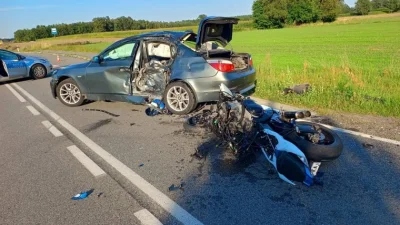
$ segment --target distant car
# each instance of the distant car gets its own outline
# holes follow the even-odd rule
[[[45,77],[53,71],[53,67],[51,63],[46,59],[38,57],[32,56],[25,56],[6,50],[0,49],[0,82],[22,78],[30,77],[34,79],[41,79]]]
[[[151,32],[126,38],[118,41],[111,45],[90,61],[54,70],[50,84],[53,97],[58,99],[67,106],[79,106],[86,100],[99,100],[122,101],[138,104],[143,104],[157,98],[162,99],[169,111],[175,114],[181,115],[189,113],[200,103],[217,101],[219,97],[219,85],[223,83],[232,90],[247,95],[253,94],[256,87],[256,75],[251,55],[247,53],[234,53],[228,45],[232,39],[233,33],[233,25],[238,23],[238,19],[223,17],[207,17],[200,22],[197,35],[191,31],[180,32],[174,31]]]

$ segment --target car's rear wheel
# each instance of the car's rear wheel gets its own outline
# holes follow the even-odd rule
[[[196,101],[194,95],[192,91],[185,83],[181,82],[171,82],[166,88],[164,94],[164,101],[168,110],[174,114],[181,115],[185,115],[189,113],[193,110],[196,105]]]
[[[32,78],[36,79],[40,79],[44,78],[47,74],[47,70],[44,66],[40,64],[35,64],[37,65],[34,65],[31,69],[30,73]]]
[[[76,82],[71,78],[69,78],[60,82],[57,87],[57,95],[59,100],[65,105],[72,107],[74,107],[82,105],[85,99],[82,94],[80,89]]]

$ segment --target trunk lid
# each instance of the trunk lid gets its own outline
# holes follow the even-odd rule
[[[233,25],[238,23],[239,19],[235,18],[227,17],[206,17],[201,21],[199,25],[196,43],[196,48],[199,49],[201,48],[201,45],[209,41],[217,41],[224,45],[224,47],[232,40],[233,32]]]

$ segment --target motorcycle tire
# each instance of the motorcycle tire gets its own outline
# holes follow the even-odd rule
[[[319,127],[326,137],[327,135],[331,141],[329,144],[324,144],[314,143],[300,136],[299,136],[297,132],[293,130],[293,131],[285,135],[284,138],[289,141],[296,145],[306,156],[308,160],[316,162],[323,162],[332,161],[338,158],[341,154],[343,149],[343,145],[342,141],[338,135],[333,131],[321,125],[315,123],[302,121],[296,121],[297,125],[301,126],[302,125]]]

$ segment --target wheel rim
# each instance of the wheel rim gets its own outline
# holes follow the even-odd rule
[[[318,126],[314,126],[309,124],[301,124],[301,126],[306,126],[311,128],[312,130],[319,131],[319,138],[318,143],[314,143],[314,144],[323,145],[329,145],[333,143],[334,141],[334,137],[322,127]],[[306,141],[311,141],[307,139],[309,138],[305,138],[308,140]]]
[[[183,88],[178,86],[173,86],[175,87],[170,88],[167,94],[167,101],[170,107],[174,110],[179,112],[183,111],[187,109],[189,105],[189,95],[187,91]]]
[[[45,70],[42,66],[38,66],[36,67],[35,67],[33,72],[34,72],[35,77],[44,77],[45,75]]]
[[[63,101],[68,104],[75,104],[80,101],[81,97],[81,94],[79,88],[75,85],[71,83],[64,83],[60,88],[60,96]]]

